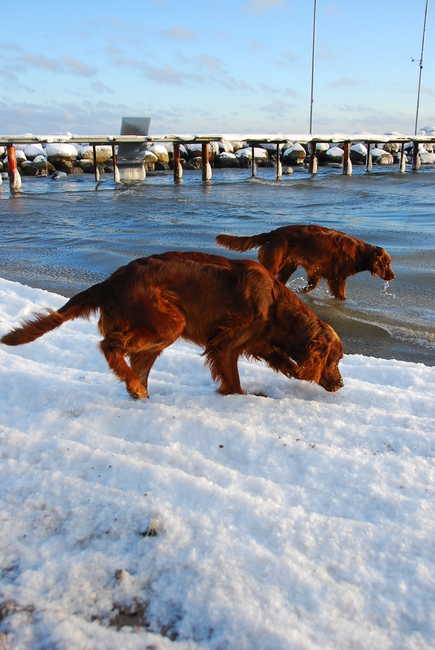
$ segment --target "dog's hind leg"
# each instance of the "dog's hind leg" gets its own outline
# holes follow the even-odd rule
[[[178,338],[183,328],[184,322],[175,323],[172,319],[166,319],[164,330],[161,321],[160,325],[161,329],[158,335],[143,329],[122,333],[114,331],[106,335],[105,339],[101,342],[100,347],[110,367],[121,381],[125,382],[127,391],[133,398],[148,398],[147,382],[149,373],[154,362],[161,352]],[[126,355],[132,360],[132,367],[129,367],[125,360]]]
[[[154,303],[148,304],[144,302],[141,306],[144,314],[142,327],[133,327],[119,331],[121,327],[119,322],[114,328],[113,321],[103,314],[100,318],[99,328],[104,337],[100,347],[107,360],[109,366],[120,380],[125,382],[128,393],[134,398],[148,398],[147,382],[149,373],[154,362],[159,354],[179,337],[185,327],[185,318],[178,308],[172,304],[157,291]],[[125,356],[131,360],[132,368],[126,363]]]
[[[147,398],[148,394],[147,390],[142,384],[140,380],[133,370],[127,364],[124,357],[128,354],[129,350],[122,345],[122,341],[123,335],[118,332],[112,332],[106,336],[104,340],[100,343],[100,348],[104,355],[110,368],[121,381],[125,382],[128,393],[134,398]]]
[[[342,300],[346,300],[346,291],[345,293],[346,277],[344,280],[341,278],[334,278],[332,279],[328,279],[327,282],[330,291],[333,296],[338,299]]]

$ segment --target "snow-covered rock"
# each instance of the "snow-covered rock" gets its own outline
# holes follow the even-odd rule
[[[47,160],[44,155],[40,154],[42,155],[35,156],[32,162],[33,166],[35,166],[40,172],[42,171],[46,171],[47,169]]]
[[[376,147],[371,150],[372,159],[374,164],[385,165],[392,164],[394,161],[392,154],[381,148]]]
[[[165,146],[164,146],[160,144],[152,144],[149,148],[148,150],[152,152],[157,158],[160,162],[167,164],[169,163],[169,155],[168,151]]]
[[[343,160],[344,151],[341,147],[334,146],[330,147],[329,147],[325,154],[326,159],[328,163],[342,164]]]
[[[229,142],[223,142],[219,143],[219,152],[222,153],[234,153],[234,147],[233,143]]]
[[[252,161],[252,147],[246,147],[238,150],[235,153],[236,158],[241,162],[246,161]],[[254,155],[255,161],[260,163],[263,162],[267,162],[268,158],[268,153],[265,149],[258,147],[254,147]]]
[[[23,150],[21,149],[16,149],[15,152],[16,162],[17,160],[17,165],[21,165],[21,163],[27,160],[27,158]]]
[[[155,153],[149,150],[148,149],[145,153],[144,162],[147,164],[155,164],[155,162],[159,159]]]
[[[300,144],[296,142],[290,147],[283,152],[282,157],[282,163],[286,165],[292,165],[303,164],[305,158],[307,154],[305,148]]]
[[[435,162],[435,153],[427,151],[428,150],[424,147],[420,147],[418,152],[420,159],[421,164],[434,164]]]
[[[240,163],[238,158],[234,153],[222,151],[217,157],[215,163],[217,167],[222,168],[235,168],[240,167]]]
[[[154,171],[156,162],[158,162],[158,158],[152,151],[148,150],[145,152],[144,163],[146,171]]]
[[[36,143],[36,144],[25,145],[23,150],[25,155],[28,160],[33,161],[36,156],[43,155],[45,154],[44,150],[41,144],[40,143]]]
[[[322,154],[326,152],[329,148],[329,144],[325,142],[319,142],[321,143],[316,143],[316,155]]]
[[[188,153],[189,157],[190,158],[194,158],[202,155],[202,145],[198,143],[193,143],[185,145]]]
[[[77,149],[74,145],[70,144],[62,143],[49,143],[46,147],[46,154],[49,161],[53,164],[63,161],[68,161],[72,162],[76,159],[78,154]]]
[[[367,149],[365,145],[361,143],[354,143],[350,148],[350,157],[352,164],[362,164],[366,162],[367,153]]]
[[[112,155],[112,147],[104,145],[99,145],[95,147],[96,153],[97,163],[103,165],[111,159]],[[93,150],[93,146],[89,145],[80,145],[77,147],[78,159],[87,159],[93,161],[94,157]]]

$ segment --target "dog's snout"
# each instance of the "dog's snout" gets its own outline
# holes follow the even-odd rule
[[[329,392],[335,392],[342,388],[344,385],[344,381],[342,377],[339,378],[341,379],[337,382],[331,383],[329,387]]]

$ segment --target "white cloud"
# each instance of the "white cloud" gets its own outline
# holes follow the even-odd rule
[[[24,63],[31,67],[33,67],[55,72],[61,72],[63,68],[61,64],[58,60],[48,58],[44,55],[25,54],[19,59]]]
[[[101,82],[97,81],[92,83],[91,86],[94,91],[100,94],[105,93],[109,93],[113,94],[114,92],[111,88]]]
[[[256,12],[265,11],[276,7],[280,7],[285,6],[286,3],[285,0],[249,0],[245,6],[245,10],[251,12]]]
[[[334,82],[330,82],[325,84],[325,86],[336,89],[338,88],[354,86],[360,83],[362,83],[348,77],[344,77]]]
[[[80,60],[70,55],[66,55],[61,57],[62,60],[66,68],[73,74],[81,76],[93,76],[97,73],[97,69],[84,63]]]
[[[169,40],[184,41],[192,41],[197,40],[197,36],[189,29],[179,25],[175,25],[169,30],[162,30],[162,34],[165,38]]]
[[[296,64],[296,63],[300,62],[301,57],[298,55],[288,50],[281,52],[281,58],[275,62],[277,65],[285,67],[290,67]]]

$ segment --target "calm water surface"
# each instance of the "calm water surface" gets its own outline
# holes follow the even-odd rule
[[[401,359],[435,365],[435,167],[422,167],[418,173],[399,174],[395,165],[366,174],[364,168],[354,168],[353,177],[344,177],[339,169],[321,168],[313,178],[303,169],[276,182],[274,169],[260,169],[256,179],[251,179],[248,170],[213,170],[213,180],[207,184],[201,183],[201,172],[185,172],[182,185],[174,185],[171,173],[149,174],[144,182],[116,186],[107,175],[98,187],[92,177],[83,175],[60,180],[24,178],[22,192],[11,195],[6,181],[0,188],[0,216],[2,223],[0,277],[69,296],[104,278],[117,268],[135,258],[169,250],[194,250],[256,259],[256,250],[242,255],[218,247],[213,240],[218,233],[254,234],[292,223],[314,223],[338,229],[386,249],[390,253],[396,277],[389,285],[365,272],[347,280],[347,302],[342,303],[330,297],[325,281],[303,300],[321,317],[334,327],[342,339],[346,353]],[[304,271],[300,269],[289,281],[289,287],[295,291],[305,283]]]

